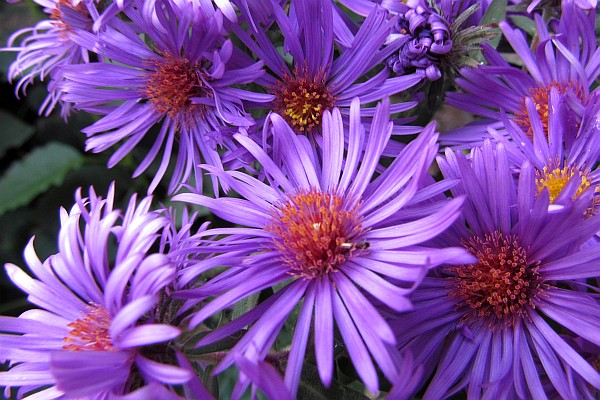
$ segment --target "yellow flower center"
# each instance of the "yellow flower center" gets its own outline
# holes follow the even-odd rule
[[[545,166],[542,171],[536,173],[536,181],[537,193],[540,194],[544,189],[548,189],[550,197],[550,202],[554,203],[556,199],[572,178],[577,177],[580,182],[574,197],[578,197],[587,189],[592,185],[586,173],[573,166],[563,166],[563,168]]]
[[[282,81],[278,81],[274,88],[275,101],[274,102],[274,110],[282,116],[294,130],[297,134],[313,133],[316,128],[321,124],[323,113],[327,110],[331,110],[335,102],[335,99],[326,83],[327,77],[323,71],[318,72],[315,76],[309,76],[307,67],[301,68],[296,67],[293,75],[286,75]]]

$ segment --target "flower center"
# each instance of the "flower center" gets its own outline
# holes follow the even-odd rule
[[[162,58],[145,60],[150,68],[155,70],[148,75],[146,85],[146,90],[145,94],[152,103],[155,110],[160,113],[166,113],[172,118],[185,114],[189,111],[199,111],[195,109],[203,107],[200,105],[191,105],[190,98],[209,95],[209,91],[200,77],[200,62],[193,63],[189,60],[169,53],[166,53]]]
[[[282,260],[291,270],[292,275],[310,279],[318,278],[331,272],[337,272],[343,262],[368,248],[368,244],[359,240],[366,230],[362,227],[357,205],[347,207],[340,196],[313,190],[308,192],[303,192],[293,196],[284,204],[280,207],[272,222],[266,229],[274,235],[273,244],[282,256]]]
[[[471,320],[486,319],[489,327],[509,326],[525,314],[528,307],[535,307],[535,300],[542,290],[542,283],[538,272],[539,262],[532,262],[527,259],[526,250],[520,246],[516,237],[507,236],[497,231],[490,235],[486,235],[483,239],[479,237],[473,237],[463,243],[466,249],[478,258],[478,262],[468,265],[464,265],[448,268],[448,272],[452,274],[450,296],[462,299],[461,306],[466,306],[472,310],[465,317]]]
[[[94,303],[90,303],[87,308],[82,317],[67,325],[71,330],[68,335],[63,340],[64,343],[63,348],[67,350],[76,351],[114,351],[118,349],[113,346],[110,336],[111,317],[105,308]]]
[[[565,84],[554,81],[544,87],[534,87],[529,90],[530,92],[529,96],[532,100],[534,104],[543,127],[545,133],[548,134],[549,114],[549,99],[552,87],[556,89],[560,95],[564,95],[571,90],[580,101],[585,102],[585,97],[583,88],[579,84],[572,82]],[[528,136],[533,137],[533,130],[527,111],[524,97],[522,100],[521,109],[515,113],[515,122],[526,132]]]
[[[553,167],[545,166],[541,172],[539,171],[536,172],[536,184],[538,195],[546,188],[548,189],[550,197],[550,202],[553,203],[565,187],[574,176],[578,177],[580,183],[574,196],[575,198],[579,196],[592,185],[588,177],[588,175],[574,166],[568,166],[564,165],[563,168],[557,166]]]
[[[326,83],[326,75],[324,71],[319,71],[315,76],[309,76],[307,67],[301,68],[295,67],[293,75],[286,75],[282,81],[278,81],[273,89],[275,97],[274,106],[274,110],[282,116],[295,131],[300,134],[309,133],[313,132],[316,127],[320,125],[324,111],[333,109],[335,99]]]

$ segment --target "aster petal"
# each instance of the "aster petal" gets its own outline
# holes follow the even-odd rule
[[[402,224],[384,228],[374,229],[368,232],[366,239],[370,241],[370,248],[378,250],[387,249],[394,249],[422,243],[436,236],[450,226],[460,214],[464,198],[460,197],[445,204],[440,210],[431,215],[421,219]]]
[[[481,344],[477,350],[472,365],[469,376],[470,376],[467,392],[467,396],[472,399],[481,398],[481,390],[483,386],[485,370],[487,369],[490,345],[493,339],[493,334],[489,331],[484,331],[480,341]]]
[[[515,350],[513,354],[514,358],[514,362],[517,367],[513,369],[513,376],[515,384],[515,388],[519,396],[524,398],[527,397],[526,389],[530,391],[535,398],[548,399],[543,388],[531,352],[530,348],[528,343],[520,320],[515,322],[514,331],[514,342],[513,346]]]
[[[443,398],[449,389],[461,375],[467,366],[472,360],[479,346],[479,342],[482,338],[476,336],[474,341],[469,341],[465,340],[459,335],[455,335],[449,345],[445,350],[444,355],[438,366],[438,372],[429,385],[423,397],[424,400],[430,400]]]
[[[180,329],[170,325],[154,324],[146,324],[148,325],[139,326],[124,330],[119,336],[114,339],[114,345],[122,349],[125,349],[150,345],[152,344],[165,342],[177,338],[181,333]]]
[[[540,337],[538,333],[534,331],[528,326],[534,348],[537,354],[544,371],[553,385],[555,389],[562,398],[574,398],[572,394],[569,393],[569,382],[567,381],[567,377],[563,370],[563,365],[546,342],[545,339]]]
[[[251,341],[246,353],[251,359],[257,356],[264,357],[270,346],[266,346],[267,343],[274,340],[277,334],[292,311],[296,307],[303,296],[309,284],[309,281],[303,281],[297,280],[289,284],[289,288],[286,291],[264,314],[256,323],[248,334]]]
[[[79,352],[65,351],[58,351],[51,354],[50,370],[56,380],[56,388],[78,397],[92,396],[103,391],[109,391],[114,387],[123,387],[129,376],[129,372],[133,359],[133,354],[129,352],[111,352],[83,351]]]
[[[413,289],[404,289],[396,286],[367,269],[358,268],[351,262],[344,266],[343,271],[351,280],[373,296],[394,310],[400,312],[410,310],[412,305],[407,296]],[[387,337],[394,344],[393,335]],[[381,333],[387,332],[385,327]],[[357,298],[363,297],[357,293]]]
[[[431,267],[437,265],[448,262],[455,264],[469,264],[473,262],[473,257],[463,248],[428,249],[426,250],[422,249],[408,250],[402,251],[396,250],[374,251],[370,253],[372,258],[376,260],[383,261],[427,267]]]
[[[533,322],[533,326],[528,326],[530,333],[535,336],[538,342],[546,342],[558,356],[574,370],[578,373],[588,382],[596,388],[600,388],[600,374],[570,346],[539,316],[533,312],[528,314]]]
[[[70,291],[65,287],[64,287],[53,273],[51,269],[41,263],[34,249],[34,241],[35,237],[32,237],[26,246],[23,254],[26,262],[31,271],[42,281],[53,287],[53,289],[62,293],[67,293]]]
[[[371,131],[364,148],[364,157],[361,165],[348,191],[356,196],[360,196],[368,185],[378,164],[380,155],[382,154],[384,148],[390,137],[391,133],[392,124],[389,120],[389,99],[377,105],[377,110],[372,125]]]
[[[162,385],[156,382],[152,382],[133,392],[123,396],[114,396],[115,399],[122,400],[144,400],[154,398],[164,400],[180,400],[181,398],[171,391],[167,389]],[[207,399],[211,398],[209,394],[206,398]]]
[[[300,144],[297,135],[279,115],[275,114],[271,114],[271,120],[274,132],[277,132],[275,139],[280,141],[282,147],[286,149],[286,155],[289,161],[285,164],[289,169],[288,173],[290,178],[294,184],[294,187],[303,189],[320,188],[320,183],[315,170],[314,165],[310,160],[310,156]]]
[[[305,295],[304,302],[299,314],[298,320],[295,326],[284,379],[285,384],[289,391],[294,397],[297,393],[307,344],[308,337],[310,330],[313,310],[316,294],[316,285],[309,285]]]
[[[378,390],[378,381],[376,372],[368,352],[343,302],[338,295],[334,291],[333,302],[333,310],[336,322],[349,354],[359,376],[369,390],[375,394]]]
[[[156,380],[159,382],[166,384],[181,384],[185,383],[191,379],[193,375],[191,371],[172,365],[159,363],[148,359],[138,354],[135,358],[136,365],[140,370],[140,371],[148,380]]]
[[[50,371],[24,371],[13,368],[9,371],[5,372],[0,372],[0,385],[5,387],[10,386],[19,386],[34,385],[38,386],[54,384],[54,378]]]
[[[286,271],[280,268],[271,268],[262,271],[251,276],[243,283],[237,286],[235,289],[223,294],[208,304],[193,317],[190,322],[190,326],[196,326],[210,316],[219,311],[229,306],[253,293],[273,285],[283,280],[287,275]]]
[[[540,305],[539,309],[550,318],[576,334],[595,344],[600,345],[600,334],[596,328],[600,323],[600,314],[597,309],[598,305],[596,301],[584,293],[552,288],[547,290],[548,296],[544,296]]]
[[[48,400],[55,399],[59,398],[60,399],[64,398],[64,393],[56,388],[55,386],[51,386],[51,387],[41,390],[33,394],[27,396],[27,400]]]
[[[151,309],[154,307],[158,300],[157,296],[151,295],[145,295],[147,296],[140,297],[132,301],[126,305],[112,318],[111,327],[111,337],[113,341],[116,341],[123,331],[128,327],[132,325]]]
[[[503,329],[499,334],[493,334],[491,346],[489,380],[493,382],[499,381],[503,377],[505,377],[513,366],[513,356],[514,350],[513,346],[514,336],[512,329]]]
[[[130,295],[131,299],[137,299],[147,294],[156,295],[169,284],[173,282],[175,277],[175,267],[167,256],[162,254],[152,254],[143,260],[138,267],[137,272],[134,276],[131,284]]]
[[[257,320],[270,308],[271,308],[275,301],[281,297],[287,290],[284,288],[273,295],[263,302],[262,302],[248,312],[240,316],[229,323],[209,333],[197,342],[196,347],[201,347],[218,341],[234,334]],[[309,322],[312,318],[312,309],[309,318]],[[302,357],[304,357],[304,353],[302,353]]]
[[[237,134],[233,137],[248,150],[274,179],[276,183],[280,186],[287,192],[293,191],[293,187],[286,176],[266,153],[257,144],[247,137],[240,134]]]
[[[81,311],[85,308],[85,304],[73,295],[66,297],[61,297],[55,296],[55,292],[41,282],[33,280],[18,267],[11,264],[6,264],[5,268],[7,275],[17,287],[29,294],[28,301],[56,314],[64,316],[72,320],[76,319]]]
[[[179,201],[204,206],[208,208],[219,217],[241,225],[257,228],[261,228],[268,224],[270,217],[266,211],[259,208],[252,203],[244,199],[226,198],[215,199],[201,195],[184,193],[173,197],[173,201]]]
[[[50,355],[46,347],[39,350],[26,350],[8,347],[6,348],[2,348],[2,355],[3,359],[10,360],[14,363],[25,362],[30,363],[33,359],[37,363],[46,367],[50,360]]]
[[[529,47],[520,31],[511,28],[505,21],[500,21],[499,26],[508,41],[517,54],[520,56],[530,75],[538,82],[545,82],[545,81],[538,68],[537,63],[533,58]]]
[[[242,373],[248,376],[251,381],[267,395],[267,397],[273,399],[290,400],[294,398],[286,389],[278,373],[270,364],[263,362],[254,362],[242,356],[236,356],[236,363]]]
[[[369,328],[373,328],[382,341],[392,345],[396,344],[395,337],[390,328],[381,315],[369,301],[367,301],[357,288],[351,282],[351,281],[342,274],[335,274],[333,279],[337,286],[340,297],[351,315],[355,315],[365,321],[369,321]]]
[[[60,349],[63,345],[63,337],[51,337],[53,338],[31,336],[27,335],[23,336],[9,335],[0,335],[0,348],[17,348],[25,350],[37,350]]]
[[[315,283],[316,287],[316,292],[315,301],[317,305],[315,309],[315,352],[318,370],[321,380],[326,387],[330,387],[333,374],[333,356],[334,350],[333,341],[332,294],[331,284],[327,276],[321,278]]]
[[[348,264],[352,263],[356,264],[359,268],[365,268],[374,272],[396,279],[404,281],[416,281],[420,277],[424,275],[424,273],[421,267],[413,265],[401,265],[384,261],[380,261],[368,258],[357,256],[348,262]]]
[[[339,174],[342,169],[343,158],[344,152],[343,127],[341,115],[339,109],[335,108],[332,113],[326,111],[323,116],[323,159],[322,182],[322,186],[324,190],[330,191],[336,188],[340,178]]]
[[[365,131],[361,123],[360,104],[359,99],[355,97],[352,101],[350,108],[349,134],[347,154],[344,166],[342,176],[340,179],[338,187],[341,190],[346,190],[350,184],[356,172],[356,168],[360,162],[362,149],[365,138]]]
[[[361,295],[349,281],[344,278],[342,274],[338,274],[334,279],[338,287],[338,292],[350,314],[357,329],[367,347],[386,377],[391,380],[395,379],[398,374],[398,369],[392,355],[396,353],[395,347],[396,342],[393,333],[374,308],[369,307],[370,303],[365,298],[361,299]]]
[[[285,291],[261,317],[250,330],[238,343],[234,348],[220,363],[215,370],[215,374],[221,372],[235,361],[235,354],[238,352],[243,352],[245,356],[252,360],[257,360],[264,359],[267,355],[269,350],[274,343],[286,319],[305,293],[309,282],[297,280],[285,287],[282,291]]]
[[[600,248],[593,246],[559,259],[550,261],[542,264],[540,269],[542,270],[546,279],[551,280],[556,280],[579,279],[597,276],[599,271],[598,264],[600,256]]]
[[[68,333],[68,329],[66,326],[57,326],[40,321],[24,318],[20,318],[4,316],[0,316],[0,332],[23,333],[33,333],[57,337],[64,337]]]

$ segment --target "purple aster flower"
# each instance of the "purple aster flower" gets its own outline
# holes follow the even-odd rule
[[[388,41],[397,41],[402,43],[399,51],[387,60],[388,65],[396,74],[401,75],[415,70],[432,81],[441,78],[442,74],[440,67],[441,59],[452,51],[452,42],[449,21],[435,9],[431,7],[423,0],[411,0],[404,3],[399,1],[394,11],[399,15]]]
[[[484,54],[489,64],[475,68],[461,70],[462,77],[456,80],[457,84],[466,93],[448,93],[447,102],[453,106],[490,119],[489,124],[502,120],[501,112],[505,112],[531,136],[531,126],[526,107],[526,99],[530,98],[538,111],[543,126],[547,132],[548,122],[548,101],[551,90],[555,88],[560,94],[565,95],[570,111],[567,115],[575,124],[579,123],[584,107],[588,100],[591,87],[600,73],[600,51],[596,45],[595,26],[595,11],[586,12],[574,6],[573,2],[563,2],[561,21],[554,21],[549,25],[555,28],[555,33],[550,32],[548,24],[536,13],[535,18],[539,41],[534,51],[531,50],[522,32],[509,26],[507,22],[501,22],[500,26],[506,38],[522,61],[526,70],[509,65],[498,52],[488,45],[484,45]],[[478,123],[468,133],[460,130],[441,137],[442,143],[455,144],[467,142],[480,143],[482,137],[487,137],[486,124]]]
[[[423,79],[415,75],[387,79],[389,74],[385,69],[362,81],[366,74],[381,64],[398,46],[382,47],[394,24],[387,19],[387,13],[380,7],[376,7],[356,31],[348,48],[339,43],[340,51],[337,55],[335,44],[337,39],[335,33],[343,22],[337,19],[331,0],[305,0],[291,2],[289,16],[276,1],[271,5],[274,18],[285,39],[285,50],[293,60],[293,68],[288,67],[286,60],[255,21],[264,16],[245,11],[244,16],[249,22],[250,34],[239,27],[231,28],[246,45],[274,74],[263,77],[260,82],[266,90],[274,95],[273,110],[282,116],[297,133],[312,135],[319,132],[325,111],[338,107],[343,116],[347,117],[352,99],[357,96],[363,104],[374,102],[409,89]],[[414,106],[414,102],[392,104],[391,112],[405,111]],[[416,133],[415,127],[394,127],[397,133]],[[370,107],[362,116],[372,117],[374,108]]]
[[[427,382],[423,399],[443,399],[464,388],[469,399],[491,398],[498,399],[525,398],[546,399],[545,388],[550,386],[563,398],[576,398],[571,383],[573,375],[595,388],[600,388],[600,374],[561,335],[578,335],[596,344],[600,343],[600,306],[596,298],[586,292],[585,280],[599,275],[600,249],[597,245],[581,247],[598,229],[600,217],[583,218],[593,193],[585,192],[570,205],[557,212],[550,212],[548,190],[536,196],[535,172],[529,163],[522,166],[518,182],[514,180],[504,148],[501,144],[494,148],[488,140],[482,148],[473,149],[470,161],[463,153],[446,151],[446,159],[439,157],[438,163],[446,179],[459,179],[460,183],[451,189],[453,194],[467,197],[461,219],[436,240],[445,246],[461,244],[478,259],[475,263],[450,266],[441,266],[431,272],[413,294],[414,311],[395,317],[390,323],[396,334],[400,348],[411,350],[416,362],[424,364],[423,385]],[[571,290],[577,286],[584,290]]]
[[[110,168],[124,158],[141,140],[150,137],[155,142],[134,173],[136,177],[146,170],[156,159],[160,158],[158,169],[149,187],[149,192],[153,191],[165,174],[174,153],[175,160],[168,192],[174,192],[181,183],[189,182],[193,167],[204,161],[215,166],[221,166],[219,147],[235,149],[228,127],[248,127],[255,122],[244,110],[244,101],[268,101],[273,97],[253,93],[231,86],[252,82],[263,73],[260,63],[244,63],[230,41],[224,39],[222,12],[187,1],[172,2],[167,0],[148,1],[144,2],[135,0],[123,12],[132,21],[133,26],[115,18],[111,19],[98,37],[83,33],[75,37],[81,44],[98,53],[104,61],[64,68],[63,97],[78,109],[105,116],[82,131],[88,135],[87,149],[97,153],[123,142],[108,162]],[[200,188],[202,181],[201,176],[195,176],[195,184]],[[155,125],[159,126],[158,133],[149,130]]]
[[[564,124],[563,114],[569,111],[564,101],[565,95],[561,96],[556,88],[552,88],[549,97],[547,130],[545,129],[532,99],[526,98],[526,107],[531,125],[532,135],[528,135],[516,122],[505,119],[506,130],[498,132],[493,129],[489,131],[495,139],[504,144],[510,162],[517,167],[528,161],[535,169],[537,193],[548,189],[551,204],[560,204],[570,201],[587,190],[595,192],[591,204],[586,212],[588,216],[597,212],[600,205],[598,194],[600,190],[600,172],[597,168],[597,161],[600,157],[600,93],[592,93],[588,101],[579,124]]]
[[[455,248],[435,249],[420,246],[422,242],[436,236],[454,221],[460,213],[461,199],[435,204],[416,218],[407,215],[399,223],[389,224],[387,220],[412,201],[419,202],[431,196],[433,191],[418,192],[437,148],[434,127],[430,125],[404,149],[384,172],[375,174],[379,159],[391,135],[390,107],[388,102],[378,105],[369,132],[361,125],[360,104],[356,98],[351,105],[349,130],[344,129],[340,110],[326,111],[323,118],[323,147],[321,152],[312,147],[309,138],[296,134],[278,114],[272,114],[270,119],[279,157],[273,159],[249,138],[240,134],[234,136],[263,166],[268,184],[238,172],[222,171],[206,166],[243,198],[214,198],[196,194],[179,194],[173,199],[207,207],[218,216],[243,227],[206,230],[197,238],[204,246],[203,251],[212,256],[183,271],[179,284],[190,284],[203,272],[215,266],[226,266],[230,268],[198,288],[192,288],[179,294],[196,302],[210,296],[217,296],[191,317],[190,324],[195,326],[214,314],[253,294],[276,285],[283,286],[275,294],[244,315],[202,338],[197,346],[211,343],[250,325],[250,329],[215,370],[221,371],[233,363],[237,353],[257,362],[266,357],[284,323],[294,308],[300,303],[284,379],[291,394],[296,393],[311,326],[314,322],[314,346],[320,378],[327,387],[332,382],[334,361],[334,324],[358,373],[368,389],[374,392],[378,391],[378,379],[372,357],[389,381],[397,381],[401,356],[393,349],[395,340],[387,324],[369,299],[375,298],[397,311],[406,311],[412,306],[406,298],[428,269],[445,262],[463,262],[473,259],[464,250]],[[344,161],[344,137],[348,136],[348,155]],[[227,235],[217,242],[204,238],[215,235]]]
[[[15,92],[21,91],[24,95],[28,85],[36,78],[43,80],[50,76],[48,87],[49,93],[40,108],[39,113],[48,116],[59,102],[61,106],[61,113],[65,118],[69,114],[70,106],[60,101],[60,92],[57,86],[58,73],[61,66],[89,62],[89,52],[73,41],[72,35],[79,30],[91,31],[94,19],[98,14],[93,2],[76,0],[34,0],[38,4],[44,7],[44,12],[49,15],[49,19],[43,20],[38,23],[34,27],[21,29],[12,34],[8,42],[8,47],[0,49],[0,51],[11,51],[18,52],[16,59],[10,66],[8,73],[9,81],[18,80]],[[22,38],[19,46],[15,43]]]
[[[16,265],[6,264],[6,271],[12,282],[28,294],[28,300],[38,308],[27,311],[17,318],[0,316],[0,351],[2,357],[11,361],[10,370],[0,373],[0,386],[17,387],[19,399],[33,393],[32,398],[110,398],[136,391],[138,398],[178,398],[167,386],[194,383],[194,372],[170,342],[181,334],[180,329],[160,321],[161,309],[166,301],[165,292],[176,276],[176,267],[165,254],[150,252],[160,239],[161,231],[168,228],[169,221],[158,212],[150,211],[151,197],[144,198],[138,204],[134,195],[124,213],[113,208],[114,186],[104,200],[91,189],[89,198],[82,198],[79,191],[76,196],[76,203],[70,211],[62,210],[58,253],[41,262],[35,253],[32,239],[25,250],[25,259],[35,278],[31,277]],[[195,394],[200,395],[207,392],[195,387]],[[114,262],[109,261],[109,255],[114,252]]]

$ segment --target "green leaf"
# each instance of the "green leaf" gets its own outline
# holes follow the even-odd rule
[[[537,32],[537,28],[535,22],[530,18],[525,16],[519,15],[510,16],[511,21],[519,28],[525,31],[531,36],[535,36]]]
[[[505,19],[506,14],[507,0],[493,0],[482,18],[480,25],[490,24],[491,23],[497,23]]]
[[[507,0],[493,0],[488,9],[484,15],[481,21],[480,25],[492,24],[496,24],[501,21],[505,20],[506,16]],[[500,36],[495,37],[497,38],[492,39],[489,43],[492,47],[496,48],[500,40]]]
[[[257,292],[249,296],[236,303],[231,319],[234,320],[252,310],[257,305],[260,294],[260,292]]]
[[[25,123],[11,114],[0,109],[0,159],[4,156],[9,149],[19,147],[33,135],[35,131],[34,127]]]
[[[8,211],[29,203],[33,199],[53,185],[60,185],[69,171],[79,166],[83,161],[83,157],[76,149],[61,143],[52,142],[33,151],[20,161],[14,163],[0,179],[0,215]]]

